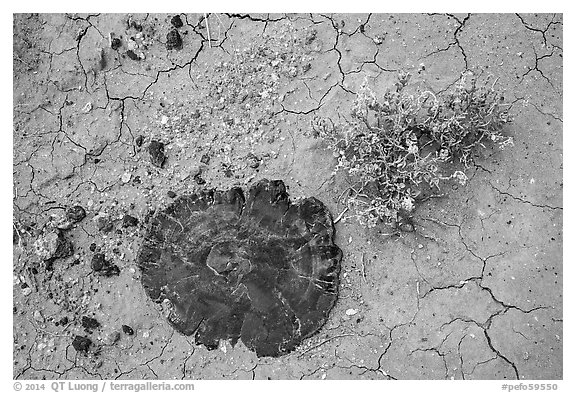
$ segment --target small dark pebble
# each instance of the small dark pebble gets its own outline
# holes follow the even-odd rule
[[[210,161],[210,156],[208,154],[204,154],[204,156],[203,154],[200,160],[201,163],[208,165]]]
[[[132,60],[139,61],[140,59],[138,55],[133,51],[132,50],[128,50],[126,53],[127,56]]]
[[[181,19],[180,15],[175,15],[175,16],[171,18],[171,24],[176,28],[181,28],[183,25],[183,23]]]
[[[82,325],[85,330],[91,334],[92,330],[97,329],[100,325],[100,323],[94,318],[83,316],[81,322]]]
[[[170,198],[175,198],[177,194],[174,191],[170,190],[167,192],[167,196]]]
[[[141,184],[141,180],[140,176],[135,176],[133,180],[133,183],[136,184]]]
[[[89,247],[89,249],[91,252],[95,252],[97,247],[96,243],[91,243]]]
[[[111,42],[111,48],[114,50],[116,50],[122,46],[122,41],[118,38],[113,38]]]
[[[107,233],[113,230],[113,223],[107,219],[105,218],[100,218],[98,221],[98,229],[102,232]]]
[[[131,23],[130,27],[131,27],[140,32],[144,29],[143,28],[141,24],[135,21],[131,21]]]
[[[66,215],[67,219],[74,223],[76,223],[82,220],[86,217],[86,213],[85,209],[81,206],[77,205],[69,208],[66,211]]]
[[[125,334],[130,335],[134,335],[134,331],[130,326],[126,325],[122,325],[122,329]]]
[[[108,263],[104,268],[102,271],[102,273],[105,277],[109,277],[116,276],[120,275],[120,270],[118,266],[110,263]]]
[[[139,221],[137,218],[127,214],[123,216],[122,225],[124,227],[133,227],[138,225]]]
[[[148,147],[148,151],[150,155],[152,164],[160,168],[162,167],[166,159],[164,151],[164,143],[152,139]]]
[[[69,320],[67,316],[65,316],[61,318],[59,322],[61,326],[62,325],[63,326],[68,324]]]
[[[72,345],[75,349],[76,351],[81,352],[87,352],[92,343],[92,342],[89,338],[82,336],[77,335],[74,339],[72,343]]]
[[[140,135],[135,139],[135,143],[137,147],[141,147],[143,143],[144,139],[145,138],[141,135]]]
[[[102,270],[103,268],[106,264],[106,262],[104,254],[100,253],[96,253],[92,258],[91,265],[92,269],[97,272]]]
[[[120,274],[120,270],[117,265],[113,264],[105,259],[104,253],[98,253],[93,256],[91,264],[92,269],[102,275],[106,277],[117,276]]]
[[[167,50],[174,50],[174,49],[178,50],[182,49],[183,43],[182,45],[182,40],[180,35],[176,29],[172,29],[167,35],[166,38],[167,42],[166,45]]]

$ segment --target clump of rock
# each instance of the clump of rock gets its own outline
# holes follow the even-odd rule
[[[34,244],[35,252],[40,258],[42,260],[46,262],[52,261],[59,258],[64,258],[73,254],[73,245],[64,235],[63,231],[57,228],[50,227],[46,227],[43,232]]]

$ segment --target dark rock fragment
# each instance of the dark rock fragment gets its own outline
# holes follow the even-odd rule
[[[53,262],[55,259],[68,257],[73,254],[73,246],[70,240],[66,238],[63,232],[57,228],[45,228],[44,231],[34,244],[36,254],[45,262]]]
[[[139,221],[137,218],[127,214],[123,216],[122,225],[124,227],[133,227],[138,225]]]
[[[105,257],[103,253],[96,253],[92,258],[91,263],[91,267],[94,271],[98,272],[102,270],[104,267],[106,263]]]
[[[99,70],[103,70],[107,67],[108,63],[106,57],[106,52],[103,50],[105,49],[101,49],[99,58],[98,63]]]
[[[107,217],[100,217],[97,222],[98,230],[104,233],[108,233],[112,230],[114,226],[112,221]]]
[[[154,140],[152,140],[148,147],[148,151],[150,155],[151,163],[155,166],[161,168],[165,162],[166,158],[164,151],[165,146],[164,143]]]
[[[140,60],[140,58],[133,50],[130,50],[126,51],[126,54],[131,60],[138,61]]]
[[[283,182],[263,180],[249,188],[247,198],[239,187],[224,191],[207,190],[188,196],[180,196],[166,209],[155,214],[151,221],[138,256],[138,263],[142,272],[142,282],[149,297],[158,302],[168,299],[173,307],[168,319],[175,329],[187,335],[194,335],[195,342],[209,349],[216,349],[220,340],[229,340],[233,346],[239,339],[258,356],[278,356],[292,351],[305,339],[316,333],[325,323],[337,297],[342,252],[334,243],[334,228],[330,214],[322,202],[314,198],[307,198],[292,204]]]
[[[89,247],[89,249],[91,252],[95,252],[97,247],[96,243],[91,243]]]
[[[83,316],[81,322],[82,325],[85,330],[86,331],[90,333],[94,330],[100,327],[100,323],[94,318]]]
[[[134,329],[127,325],[122,325],[122,329],[125,334],[130,335],[134,335]]]
[[[171,18],[171,24],[176,28],[181,28],[183,25],[183,23],[181,19],[180,15],[175,15],[175,16]]]
[[[115,50],[119,49],[122,45],[122,41],[118,38],[114,37],[116,38],[112,38],[111,43],[111,47],[114,51]]]
[[[209,164],[210,160],[210,156],[207,154],[203,154],[200,160],[201,163],[207,165]]]
[[[85,218],[86,216],[86,212],[84,208],[81,206],[78,205],[71,207],[66,210],[66,218],[73,223],[75,223],[79,222]]]
[[[118,266],[109,262],[104,266],[104,267],[101,272],[102,276],[109,277],[116,276],[120,275],[120,270]]]
[[[167,192],[167,196],[170,198],[175,198],[177,195],[174,191],[170,190]]]
[[[167,35],[166,38],[166,46],[167,50],[178,50],[182,49],[183,43],[182,44],[182,39],[179,33],[176,29],[172,29]]]
[[[77,335],[74,339],[72,343],[72,345],[75,349],[76,351],[81,352],[88,352],[89,349],[92,344],[92,341],[87,337]]]
[[[139,32],[141,32],[143,30],[143,26],[138,22],[133,20],[130,20],[129,23],[129,27],[130,27],[134,29]]]
[[[140,135],[135,139],[135,143],[137,147],[141,147],[143,143],[144,139],[145,138],[141,135]]]
[[[91,266],[94,271],[106,277],[116,276],[120,274],[120,270],[118,266],[105,259],[104,253],[98,253],[93,256],[91,263]]]

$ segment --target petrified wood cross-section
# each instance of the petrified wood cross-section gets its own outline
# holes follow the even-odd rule
[[[211,349],[217,348],[220,339],[229,340],[234,346],[239,339],[259,356],[277,356],[290,352],[304,339],[317,332],[326,321],[337,297],[338,279],[342,252],[334,243],[334,228],[330,214],[322,202],[311,196],[291,204],[283,182],[262,180],[250,188],[246,199],[240,187],[225,191],[207,191],[179,198],[170,206],[153,217],[138,257],[138,262],[142,271],[142,281],[148,295],[155,301],[169,300],[173,308],[168,320],[179,331],[187,335],[195,334],[195,342]]]

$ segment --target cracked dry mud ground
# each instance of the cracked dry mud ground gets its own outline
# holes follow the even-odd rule
[[[145,378],[242,379],[562,379],[562,88],[562,14],[471,14],[209,15],[210,39],[202,15],[181,14],[181,50],[174,39],[172,15],[14,15],[14,326],[14,379],[141,379]],[[470,182],[420,206],[415,214],[416,232],[387,237],[386,230],[362,230],[352,219],[336,224],[336,242],[343,250],[340,297],[324,328],[295,351],[280,358],[258,358],[241,343],[209,352],[173,330],[164,317],[167,310],[146,297],[135,260],[149,212],[168,205],[175,194],[191,193],[207,185],[219,188],[249,184],[261,178],[284,179],[293,197],[313,196],[323,201],[335,216],[344,208],[338,201],[346,182],[340,175],[331,176],[335,160],[324,144],[307,136],[312,117],[347,118],[354,95],[365,78],[377,92],[384,92],[400,69],[411,71],[421,86],[438,92],[448,88],[466,68],[485,70],[499,77],[516,119],[510,130],[516,145],[504,151],[489,148],[479,154],[468,172]],[[33,244],[46,220],[76,204],[85,207],[88,216],[64,233],[74,244],[73,255],[56,260],[48,271],[34,252]],[[91,261],[96,252],[120,269],[110,278],[92,271]],[[151,164],[148,147],[152,139],[164,143],[166,159],[160,166]],[[76,336],[88,337],[92,342],[86,353],[71,344]]]

